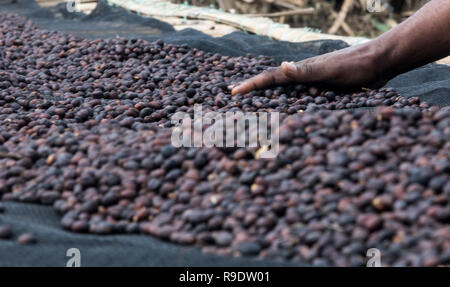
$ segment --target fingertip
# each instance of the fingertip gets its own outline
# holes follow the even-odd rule
[[[236,86],[231,89],[231,93],[233,96],[239,93],[240,91],[240,85]]]
[[[281,65],[282,72],[287,75],[289,75],[296,72],[296,66],[292,63],[287,62],[283,62]]]

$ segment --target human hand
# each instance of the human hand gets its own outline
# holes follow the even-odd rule
[[[247,80],[232,88],[232,94],[244,94],[252,91],[278,85],[283,85],[293,83],[310,83],[335,87],[374,87],[381,86],[389,79],[384,79],[380,77],[382,69],[377,57],[376,42],[369,44],[364,44],[336,51],[326,54],[314,57],[295,63],[290,63],[284,62],[279,68],[272,68],[254,77]]]

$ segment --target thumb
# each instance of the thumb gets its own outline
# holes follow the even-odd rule
[[[309,63],[304,63],[300,62],[296,63],[290,62],[283,62],[281,66],[281,69],[284,74],[291,79],[297,82],[306,82],[311,81],[313,77],[312,72],[312,65]]]
[[[296,78],[297,76],[298,70],[296,64],[292,62],[283,62],[281,66],[282,72],[287,76],[291,78]]]

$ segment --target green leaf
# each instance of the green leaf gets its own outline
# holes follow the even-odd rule
[[[372,23],[378,31],[379,31],[383,33],[389,31],[391,27],[388,25],[384,23],[378,22],[377,20],[373,19],[372,18]]]

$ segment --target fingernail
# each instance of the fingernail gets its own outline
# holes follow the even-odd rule
[[[285,66],[285,68],[286,68],[293,71],[296,70],[296,67],[293,62],[284,62],[281,64]]]
[[[230,84],[232,85],[228,85],[228,89],[230,90],[234,89],[237,85],[235,84]]]
[[[234,90],[235,90],[240,87],[240,84],[235,84],[237,85],[233,85],[231,89]]]
[[[231,91],[232,95],[238,94],[237,93],[239,90],[239,85],[238,85],[234,87],[233,87]]]

